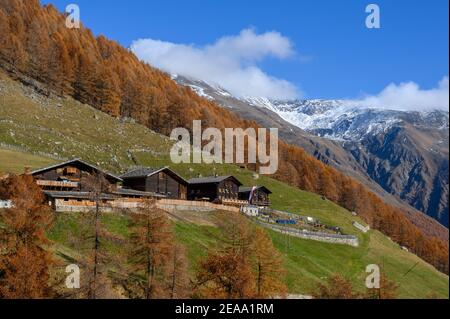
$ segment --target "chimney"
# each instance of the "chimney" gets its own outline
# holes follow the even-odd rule
[[[24,175],[29,175],[31,172],[31,167],[27,166],[25,166],[24,169]]]

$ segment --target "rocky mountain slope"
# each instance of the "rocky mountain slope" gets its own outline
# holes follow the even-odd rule
[[[201,96],[216,102],[247,119],[255,120],[263,126],[279,128],[281,138],[290,143],[297,144],[322,161],[337,168],[359,180],[390,202],[405,207],[405,204],[427,214],[447,227],[449,226],[448,183],[449,114],[443,111],[425,112],[407,112],[373,109],[362,106],[355,106],[339,100],[275,101],[263,98],[240,98],[234,97],[223,89],[204,82],[180,76],[172,76],[178,83],[188,86]]]

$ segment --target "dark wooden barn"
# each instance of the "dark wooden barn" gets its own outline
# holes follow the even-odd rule
[[[103,175],[106,180],[110,183],[112,188],[117,186],[122,182],[121,178],[110,173],[104,171],[99,168],[80,159],[74,159],[69,161],[68,161],[51,166],[36,170],[29,173],[33,176],[37,183],[43,190],[52,191],[86,191],[87,189],[85,183],[86,177],[96,174]]]
[[[250,205],[261,206],[270,206],[270,201],[269,197],[272,192],[267,188],[263,186],[258,186],[260,187],[240,187],[239,190],[239,199],[248,201]]]
[[[158,169],[148,168],[139,168],[129,172],[121,176],[123,180],[123,188],[155,193],[157,194],[164,195],[168,198],[186,200],[187,198],[187,192],[188,182],[179,175],[167,167]]]
[[[50,206],[57,212],[86,212],[91,211],[96,207],[91,187],[87,186],[88,177],[95,175],[102,175],[109,184],[102,192],[100,196],[101,202],[101,210],[106,211],[112,211],[116,209],[139,209],[147,198],[163,198],[165,196],[151,192],[123,188],[122,184],[123,180],[117,176],[102,170],[95,166],[79,159],[75,159],[27,173],[32,175],[38,185],[42,188]]]
[[[189,200],[202,200],[219,203],[225,203],[239,200],[239,187],[243,184],[233,176],[215,176],[213,177],[196,178],[189,180],[188,195]]]

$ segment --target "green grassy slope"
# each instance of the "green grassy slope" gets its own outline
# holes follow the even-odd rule
[[[0,171],[8,172],[13,173],[19,174],[24,172],[25,167],[30,167],[28,168],[35,169],[47,166],[55,163],[55,160],[48,158],[31,154],[26,152],[3,149],[0,148]]]
[[[319,282],[323,282],[330,274],[338,272],[351,280],[357,290],[364,291],[364,284],[366,275],[365,269],[368,264],[377,264],[385,270],[391,280],[395,280],[399,286],[399,297],[404,298],[416,298],[425,297],[434,293],[441,297],[448,297],[448,277],[435,271],[433,267],[425,263],[416,256],[404,251],[396,244],[377,231],[372,231],[360,237],[361,244],[358,248],[342,245],[336,245],[290,237],[289,242],[284,235],[276,232],[270,232],[272,238],[275,245],[284,255],[287,272],[286,282],[291,293],[298,294],[310,294]],[[196,262],[201,257],[206,255],[206,247],[214,247],[215,242],[212,237],[215,233],[211,227],[193,224],[177,223],[176,231],[181,242],[185,243],[189,247],[190,260]]]
[[[291,293],[309,294],[315,285],[334,272],[342,273],[351,279],[357,289],[363,288],[366,266],[373,263],[383,266],[389,278],[400,284],[400,297],[425,297],[431,293],[448,298],[449,283],[448,278],[412,254],[404,251],[380,233],[373,231],[363,235],[352,226],[353,221],[361,221],[342,208],[314,194],[304,192],[263,176],[256,180],[252,172],[230,165],[171,165],[168,155],[171,143],[167,138],[150,131],[143,126],[117,120],[71,99],[41,98],[0,73],[0,143],[19,148],[23,151],[11,151],[0,147],[0,171],[22,172],[24,166],[43,166],[55,161],[53,157],[69,158],[80,157],[117,173],[122,172],[135,165],[158,166],[169,165],[186,177],[216,173],[234,175],[247,185],[259,184],[269,187],[274,193],[271,199],[275,208],[318,218],[327,224],[340,226],[345,233],[357,235],[361,244],[358,248],[292,238],[288,251],[285,245],[285,237],[277,233],[271,233],[274,243],[285,255],[285,261],[288,271],[287,282]],[[187,246],[192,272],[196,267],[198,260],[207,253],[207,249],[217,243],[211,233],[219,232],[215,227],[177,221],[175,229],[179,241]],[[73,240],[82,231],[77,215],[60,214],[50,235],[55,242],[59,253],[76,259],[80,252]],[[110,232],[118,238],[106,246],[120,256],[128,236],[126,217],[109,215],[103,219]]]
[[[430,266],[415,256],[402,250],[395,244],[378,232],[371,232],[364,236],[363,244],[358,248],[342,245],[335,245],[295,238],[291,238],[287,247],[285,236],[274,232],[270,232],[275,245],[283,254],[287,271],[286,282],[291,294],[310,294],[319,282],[323,282],[329,275],[338,272],[350,279],[357,290],[364,292],[365,267],[370,264],[377,264],[383,267],[390,279],[395,281],[399,286],[399,298],[424,298],[433,294],[443,298],[448,298],[448,279],[445,275],[438,273]],[[81,243],[73,238],[79,238],[86,230],[86,225],[81,214],[65,213],[57,216],[54,226],[48,237],[56,243],[56,253],[68,262],[72,262],[85,254],[90,242]],[[199,260],[206,256],[209,249],[214,249],[218,245],[217,237],[220,230],[212,226],[206,226],[189,222],[174,221],[174,229],[177,240],[187,247],[190,275],[194,276]],[[125,263],[127,251],[126,243],[129,236],[128,226],[129,220],[125,215],[104,214],[102,222],[114,240],[102,240],[102,246],[117,260],[121,260]]]

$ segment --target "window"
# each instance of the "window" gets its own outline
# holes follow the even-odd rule
[[[66,167],[65,169],[65,173],[68,175],[75,175],[78,171],[76,167]]]

